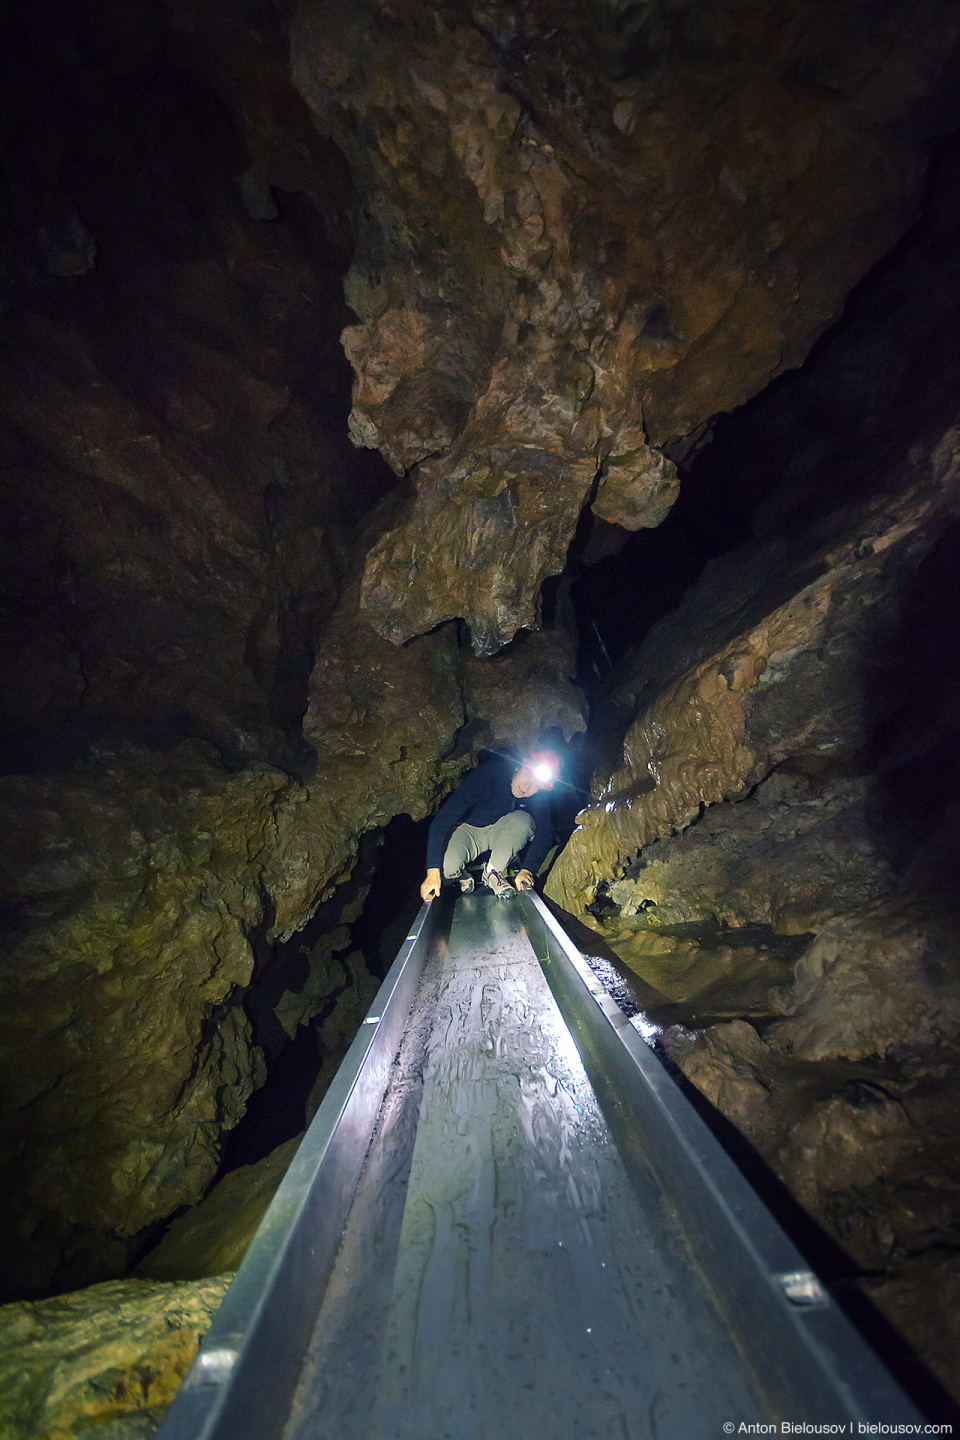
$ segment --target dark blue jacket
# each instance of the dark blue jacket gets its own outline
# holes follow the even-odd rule
[[[426,869],[441,868],[443,856],[453,830],[462,822],[477,826],[488,826],[515,809],[524,809],[530,812],[536,822],[536,832],[524,855],[523,865],[535,875],[555,841],[555,830],[549,792],[539,791],[527,799],[518,799],[512,794],[511,783],[518,767],[513,762],[497,760],[484,763],[476,767],[447,798],[432,821],[428,832]]]

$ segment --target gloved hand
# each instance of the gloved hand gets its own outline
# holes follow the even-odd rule
[[[521,891],[533,888],[535,882],[534,877],[530,871],[526,869],[521,869],[518,873],[516,879],[516,888]]]

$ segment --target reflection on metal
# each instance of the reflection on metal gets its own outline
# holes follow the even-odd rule
[[[799,1271],[783,1275],[778,1277],[787,1298],[792,1304],[800,1306],[825,1305],[830,1303],[829,1294],[812,1271]]]
[[[423,908],[294,1161],[158,1436],[162,1440],[515,1440],[533,1433],[559,1440],[683,1440],[721,1433],[724,1422],[916,1422],[919,1418],[689,1105],[646,1041],[615,1005],[543,903],[529,893],[506,904],[476,893]]]
[[[228,1378],[237,1360],[237,1351],[230,1349],[207,1349],[198,1356],[197,1363],[198,1378],[202,1384],[221,1384]]]

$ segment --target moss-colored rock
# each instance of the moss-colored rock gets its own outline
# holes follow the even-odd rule
[[[203,1201],[173,1223],[161,1241],[137,1266],[137,1275],[146,1279],[161,1280],[189,1280],[218,1275],[237,1269],[260,1223],[302,1140],[298,1135],[255,1164],[239,1167],[216,1184]]]
[[[350,933],[370,880],[369,836],[398,814],[426,817],[485,745],[525,745],[548,725],[568,735],[583,723],[567,636],[535,629],[560,603],[539,587],[562,567],[583,504],[616,527],[656,526],[674,502],[679,463],[713,417],[802,359],[857,280],[914,216],[929,138],[957,124],[949,61],[957,20],[941,0],[770,7],[499,5],[301,3],[292,38],[297,80],[323,130],[343,143],[352,177],[290,86],[279,8],[140,0],[113,18],[92,0],[52,1],[10,17],[17,68],[9,165],[13,299],[5,318],[4,477],[10,496],[7,730],[15,773],[1,783],[12,818],[0,837],[9,929],[4,956],[3,1279],[22,1295],[119,1272],[163,1219],[204,1197],[271,1052],[309,1024],[319,1028],[322,1067],[311,1111],[370,997],[372,979]],[[954,930],[935,899],[956,890],[956,832],[947,827],[911,863],[908,829],[889,824],[925,755],[949,757],[957,690],[938,686],[950,647],[932,641],[891,699],[886,647],[916,643],[942,599],[928,579],[917,611],[911,589],[952,513],[957,448],[937,386],[877,380],[916,372],[953,379],[955,235],[945,232],[873,303],[884,328],[829,373],[796,378],[811,405],[781,412],[751,456],[753,495],[784,470],[766,537],[717,565],[651,638],[614,697],[631,719],[623,765],[555,868],[552,892],[610,934],[667,995],[734,1020],[677,1045],[689,1073],[750,1137],[852,1256],[893,1269],[928,1245],[956,1244]],[[221,1186],[175,1232],[199,1269],[233,1262],[277,1173],[268,1164]],[[153,1425],[150,1375],[145,1410],[87,1415],[101,1434]],[[136,1356],[122,1352],[106,1391],[139,1385]],[[346,441],[352,364],[354,440],[382,452],[403,481]],[[803,949],[795,989],[784,986],[788,945]],[[209,1226],[230,1232],[231,1253],[209,1254]],[[728,455],[715,483],[724,488],[747,458]],[[760,1036],[742,1016],[782,1017]],[[784,457],[802,434],[808,447],[791,471]],[[956,585],[947,553],[939,592]]]
[[[333,908],[328,939],[313,941],[298,983],[278,995],[274,1014],[289,1035],[345,990],[356,990],[355,1011],[368,991],[334,954],[349,947],[348,921],[360,904],[351,880],[362,835],[404,812],[418,819],[430,813],[471,762],[470,748],[454,754],[457,731],[467,723],[461,658],[453,625],[400,649],[379,637],[348,596],[329,623],[313,674],[303,734],[318,752],[315,767],[304,781],[261,764],[230,774],[209,746],[189,740],[167,754],[136,753],[76,775],[9,777],[1,783],[21,821],[3,834],[0,864],[19,919],[1,979],[7,1013],[5,1147],[11,1178],[4,1188],[8,1276],[34,1291],[76,1273],[57,1269],[72,1252],[82,1278],[87,1264],[123,1269],[125,1239],[201,1198],[218,1167],[222,1132],[236,1124],[265,1071],[244,1005],[256,975],[256,947],[283,945],[325,905]],[[517,736],[527,735],[538,711],[552,722],[559,701],[541,685],[517,712]],[[568,683],[560,680],[559,714],[569,715]],[[331,1064],[343,1052],[340,1030],[330,1041]]]
[[[319,852],[313,873],[287,867],[289,818],[308,794],[298,778],[308,754],[298,737],[315,632],[336,602],[358,520],[391,488],[384,467],[357,466],[343,427],[350,380],[336,334],[344,322],[340,259],[309,202],[292,196],[267,224],[241,179],[248,165],[263,190],[281,182],[326,195],[331,215],[344,189],[286,76],[286,41],[265,15],[255,37],[239,12],[145,0],[121,16],[55,4],[12,17],[6,40],[18,59],[8,197],[11,216],[0,423],[7,550],[0,641],[4,661],[3,936],[2,1285],[5,1294],[36,1294],[123,1272],[143,1228],[202,1197],[219,1165],[221,1141],[266,1073],[247,1007],[283,923],[301,924],[345,859]],[[309,998],[284,1012],[289,1025],[311,1006]],[[245,157],[241,134],[259,137]],[[275,124],[286,106],[287,138]]]
[[[232,1276],[224,1275],[198,1282],[160,1284],[137,1280],[107,1282],[49,1300],[11,1304],[0,1308],[0,1428],[6,1440],[92,1440],[92,1436],[136,1440],[152,1435],[173,1398],[219,1306]]]

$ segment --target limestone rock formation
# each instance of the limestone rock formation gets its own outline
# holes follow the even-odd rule
[[[220,1275],[238,1268],[302,1139],[299,1134],[254,1165],[239,1167],[220,1180],[200,1203],[174,1222],[159,1243],[137,1266],[137,1277],[153,1280],[188,1280]]]
[[[623,960],[688,1013],[687,1026],[666,1031],[663,1044],[694,1085],[744,1136],[862,1272],[887,1276],[869,1289],[950,1388],[956,1389],[956,1364],[948,1359],[950,1274],[926,1303],[941,1318],[938,1330],[908,1299],[956,1244],[960,1174],[955,1161],[960,1080],[960,920],[955,748],[955,608],[944,602],[960,539],[960,445],[955,427],[931,429],[931,410],[921,407],[918,424],[928,432],[873,476],[872,496],[841,471],[833,507],[825,485],[801,525],[790,493],[772,496],[768,512],[782,517],[761,537],[708,566],[697,584],[626,662],[612,699],[629,717],[621,769],[604,778],[547,884],[553,898],[597,927]]]
[[[956,963],[958,928],[954,906],[902,896],[854,911],[828,924],[799,961],[797,991],[787,1014],[764,1029],[762,1037],[743,1020],[718,1025],[696,1036],[669,1031],[664,1041],[690,1080],[741,1130],[809,1212],[819,1220],[863,1271],[888,1277],[869,1281],[868,1290],[957,1395],[953,1301],[955,1279],[948,1257],[957,1245],[960,1172],[956,1157],[957,1076],[960,1071],[960,976]],[[942,1266],[944,1285],[927,1288],[927,1283]],[[925,1295],[922,1315],[914,1297]]]
[[[280,6],[211,0],[48,0],[12,15],[12,74],[1,418],[7,531],[4,833],[2,1272],[11,1295],[37,1294],[123,1273],[173,1215],[201,1201],[219,1173],[225,1143],[282,1047],[312,1026],[321,1070],[306,1120],[377,983],[356,937],[380,831],[398,816],[427,817],[478,755],[585,727],[573,642],[543,581],[561,571],[586,502],[611,536],[660,523],[713,419],[801,360],[860,278],[914,217],[930,138],[957,124],[950,65],[959,22],[950,0],[716,6],[447,3],[301,0],[292,23],[293,89]],[[916,1329],[911,1273],[957,1279],[936,1248],[955,1245],[953,1136],[958,1012],[951,952],[960,826],[927,772],[950,766],[958,691],[948,644],[917,642],[956,572],[956,406],[944,349],[958,328],[942,297],[950,237],[945,230],[877,305],[881,335],[831,372],[795,377],[796,403],[755,424],[752,458],[723,450],[716,483],[768,495],[753,541],[714,567],[621,674],[614,704],[629,720],[623,759],[554,872],[552,894],[607,934],[665,995],[725,1024],[670,1039],[680,1063],[859,1262],[885,1270],[877,1300]],[[139,1284],[5,1311],[14,1335],[33,1345],[50,1404],[12,1384],[13,1423],[129,1434],[154,1422],[220,1291]],[[279,1164],[220,1187],[176,1232],[199,1231],[253,1180],[233,1250],[191,1264],[232,1265]],[[125,1330],[69,1378],[43,1347],[59,1345],[88,1301]],[[922,357],[939,384],[896,388]]]
[[[735,925],[765,921],[790,934],[843,907],[844,886],[850,904],[883,886],[886,861],[863,821],[864,787],[856,781],[872,737],[896,698],[884,683],[883,656],[896,632],[900,600],[925,556],[932,552],[957,512],[960,436],[949,430],[916,465],[898,497],[887,495],[831,516],[800,539],[777,538],[712,563],[680,609],[650,633],[617,699],[642,706],[624,741],[623,768],[607,780],[551,877],[551,895],[573,913],[581,913],[613,881],[628,912],[663,903],[667,923],[709,917]],[[820,882],[825,912],[813,893],[796,890],[796,855],[806,845],[821,853],[826,863]],[[698,821],[707,807],[742,799],[744,811],[709,813],[701,839]],[[810,887],[809,871],[801,871],[799,884]]]
[[[188,71],[158,68],[149,47],[119,66],[107,34],[85,73],[71,73],[69,55],[45,53],[24,21],[24,73],[18,76],[13,242],[7,259],[18,297],[4,327],[5,512],[12,542],[6,580],[15,605],[6,618],[3,645],[9,683],[6,724],[18,767],[41,768],[84,753],[92,740],[167,745],[193,732],[212,740],[232,762],[254,755],[290,762],[288,730],[305,686],[313,627],[334,602],[353,525],[390,485],[381,468],[358,466],[335,417],[349,374],[335,339],[310,317],[343,311],[339,259],[309,198],[290,194],[275,223],[250,217],[238,181],[243,149],[216,96]],[[40,272],[31,220],[54,205],[61,171],[102,246],[90,273],[65,279]],[[50,94],[63,114],[36,113]],[[84,52],[82,27],[74,17],[76,46]],[[313,183],[329,183],[318,160]]]
[[[216,1313],[231,1276],[223,1275],[197,1282],[161,1283],[133,1280],[107,1282],[73,1294],[43,1301],[12,1304],[0,1308],[0,1427],[7,1440],[145,1440],[152,1435],[174,1395]]]
[[[776,10],[758,0],[735,7],[577,5],[558,0],[460,5],[301,2],[291,32],[294,79],[318,120],[348,158],[358,191],[358,241],[346,293],[359,321],[343,335],[355,376],[351,431],[357,443],[378,448],[398,473],[410,472],[415,492],[404,518],[373,546],[367,561],[363,604],[384,634],[399,642],[457,615],[466,619],[478,654],[489,653],[537,620],[540,584],[561,570],[580,510],[590,497],[599,516],[629,528],[658,525],[676,496],[675,459],[687,451],[713,415],[740,403],[802,357],[870,263],[887,249],[914,213],[924,137],[949,121],[932,97],[950,82],[940,66],[956,39],[956,20],[941,3],[886,5],[881,21],[866,2],[841,10],[808,2]]]
[[[344,910],[361,834],[398,814],[427,815],[469,763],[470,749],[454,757],[455,736],[466,720],[453,627],[398,650],[373,632],[368,621],[348,606],[333,620],[318,660],[304,732],[319,754],[307,781],[252,764],[231,775],[205,743],[187,740],[168,754],[136,754],[78,775],[7,778],[3,788],[20,815],[19,830],[6,832],[3,874],[20,919],[4,984],[7,1015],[5,1151],[12,1181],[7,1188],[9,1271],[23,1285],[42,1288],[57,1273],[85,1275],[87,1265],[121,1268],[138,1232],[201,1196],[218,1168],[222,1131],[236,1124],[264,1070],[245,1007],[262,965],[346,885],[326,946],[313,942],[308,972],[279,996],[276,1017],[289,1030],[309,1020],[331,992],[358,984],[329,956],[350,944]],[[536,701],[552,719],[555,701],[541,691]]]
[[[19,15],[8,268],[15,290],[4,333],[4,492],[12,544],[5,575],[5,826],[0,855],[7,926],[3,967],[3,1284],[13,1297],[120,1274],[159,1224],[206,1193],[220,1166],[224,1134],[239,1122],[277,1047],[320,1016],[322,1061],[329,1070],[374,983],[351,939],[370,876],[356,867],[362,837],[399,814],[427,815],[466,768],[499,710],[490,684],[471,727],[463,656],[454,624],[398,650],[358,613],[363,523],[379,535],[394,478],[377,457],[354,451],[345,433],[350,371],[341,349],[345,168],[336,166],[285,77],[285,45],[276,20],[157,0],[123,24],[79,3],[51,35],[49,6]],[[538,693],[496,734],[505,742],[538,721],[583,725],[571,687],[560,677],[554,696],[543,666]]]
[[[608,694],[624,740],[619,767],[600,775],[591,804],[550,880],[553,895],[600,931],[624,960],[673,1002],[663,1043],[699,1090],[740,1132],[842,1248],[873,1298],[949,1388],[956,1388],[956,1337],[951,1308],[958,1187],[957,1166],[960,848],[956,673],[958,620],[953,594],[960,543],[956,416],[956,303],[947,280],[957,236],[956,150],[943,155],[917,237],[857,295],[847,320],[804,371],[723,424],[697,464],[699,488],[732,486],[753,516],[753,538],[708,566],[685,598],[625,660]]]
[[[557,732],[567,741],[586,728],[586,711],[583,693],[574,681],[575,656],[569,633],[562,629],[522,632],[492,660],[467,656],[464,670],[465,700],[471,718],[485,727],[481,737],[489,747],[513,747],[520,751],[542,741],[547,732]]]

